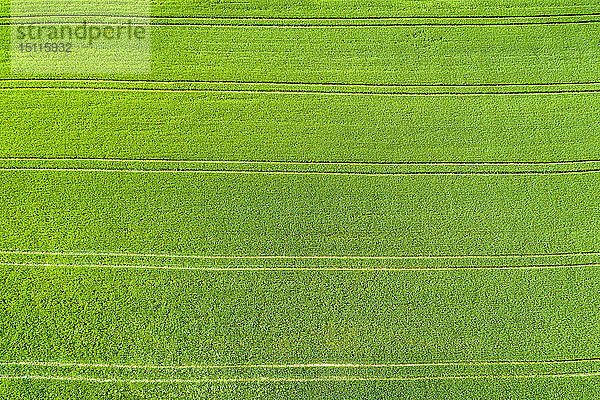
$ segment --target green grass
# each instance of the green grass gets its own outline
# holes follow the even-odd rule
[[[353,399],[357,393],[371,399],[384,399],[403,396],[424,399],[436,399],[440,398],[453,399],[473,398],[480,399],[511,399],[518,398],[569,399],[594,398],[598,396],[598,378],[575,378],[567,381],[561,380],[554,381],[543,379],[498,381],[493,379],[470,381],[423,383],[403,382],[364,383],[360,382],[340,383],[312,383],[308,384],[286,383],[275,385],[262,383],[242,384],[225,384],[183,385],[156,384],[152,385],[132,384],[118,386],[100,383],[83,385],[76,383],[43,383],[34,381],[26,383],[8,384],[0,383],[3,398],[8,399],[18,396],[25,398],[34,398],[43,396],[70,400],[108,398],[163,399],[197,398],[220,399],[258,398],[263,399],[304,399],[308,398],[331,399]]]
[[[276,17],[362,17],[366,16],[393,17],[417,16],[480,15],[545,15],[549,14],[598,12],[599,7],[596,2],[557,0],[539,0],[526,2],[480,1],[453,0],[445,2],[433,1],[397,1],[389,0],[367,1],[350,1],[334,0],[285,2],[280,0],[253,0],[242,2],[231,2],[215,0],[194,1],[190,0],[155,0],[151,2],[153,15],[160,16],[204,16],[208,17],[219,16],[253,16]],[[0,15],[10,16],[10,2],[4,0],[0,5]],[[118,15],[119,6],[116,4],[114,13]],[[32,1],[34,5],[39,3]]]
[[[556,161],[600,158],[600,140],[593,127],[600,123],[597,111],[600,94],[505,95],[409,97],[261,94],[138,92],[38,91],[24,90],[2,91],[1,119],[8,122],[0,127],[0,156],[5,157],[106,157],[111,158],[197,160],[238,160],[399,162],[408,161]],[[572,109],[578,112],[563,112]]]
[[[598,5],[579,1],[485,2],[300,1],[200,2],[166,0],[152,3],[152,33],[152,72],[147,75],[12,75],[7,25],[0,29],[0,399],[520,399],[594,399],[600,397],[600,280],[600,154],[598,106],[600,102],[600,18]],[[0,15],[9,16],[9,2],[0,2]]]
[[[600,47],[597,39],[600,35],[600,18],[597,23],[577,24],[506,26],[431,26],[401,27],[393,26],[355,27],[350,26],[293,28],[273,26],[254,27],[168,26],[152,26],[150,32],[152,39],[152,74],[132,77],[146,80],[164,80],[321,83],[399,84],[404,85],[435,84],[546,83],[599,81]],[[8,39],[10,27],[3,27],[0,31],[4,42],[0,75],[6,77],[10,72]],[[101,78],[112,78],[109,72]]]
[[[78,250],[223,255],[384,255],[524,254],[593,251],[599,247],[600,203],[596,193],[598,174],[528,176],[364,176],[233,174],[207,172],[157,172],[144,174],[123,172],[23,172],[1,171],[3,186],[6,195],[0,201],[0,217],[4,222],[0,231],[5,249]],[[23,182],[27,182],[28,189],[23,191]]]
[[[163,365],[204,365],[312,363],[316,360],[331,363],[378,363],[427,362],[443,360],[549,360],[592,357],[599,351],[596,338],[600,332],[597,276],[596,267],[542,272],[471,270],[407,272],[251,272],[229,271],[225,272],[116,270],[97,268],[57,268],[3,267],[2,323],[4,360],[74,360],[86,362]],[[490,385],[511,387],[518,398],[536,390],[544,392],[555,378],[485,379],[466,382],[374,382],[341,382],[341,386],[325,382],[235,385],[221,394],[225,398],[237,392],[247,396],[263,390],[268,398],[275,398],[276,391],[299,397],[304,393],[319,397],[324,385],[337,392],[343,389],[382,396],[402,389],[413,395],[425,389],[458,397],[454,390],[461,387],[485,396]],[[26,371],[30,374],[130,379],[188,379],[279,377],[309,378],[331,376],[332,368],[306,368],[300,371],[242,367],[228,370],[140,371],[100,368],[61,368],[49,367],[3,368],[4,373]],[[334,375],[371,377],[518,374],[579,372],[593,370],[594,364],[582,363],[573,365],[398,368],[334,368]],[[10,392],[28,389],[67,391],[70,386],[86,391],[88,386],[28,381],[9,387]],[[157,393],[165,385],[92,385],[92,389]],[[229,385],[186,384],[172,386],[171,395],[187,390],[217,392]],[[584,389],[580,378],[562,378],[561,383],[568,390]],[[301,392],[293,395],[292,387]]]
[[[349,271],[220,271],[145,270],[63,267],[24,267],[2,266],[3,303],[10,306],[2,311],[3,348],[2,360],[76,360],[82,363],[177,365],[311,364],[316,360],[327,363],[354,364],[422,363],[439,361],[534,360],[553,360],[594,357],[600,349],[596,338],[600,333],[597,267],[541,271],[515,270],[393,271],[389,272]],[[452,367],[395,369],[410,376],[422,372],[438,375],[461,370]],[[509,367],[464,367],[469,372],[508,371]],[[172,377],[196,375],[199,371],[177,371]],[[200,371],[210,377],[231,373],[227,371]],[[366,373],[345,369],[334,374]],[[144,371],[159,378],[163,371]],[[281,371],[259,371],[277,376]],[[571,367],[544,367],[553,371]],[[528,371],[521,365],[515,372]],[[331,374],[331,369],[315,373]]]

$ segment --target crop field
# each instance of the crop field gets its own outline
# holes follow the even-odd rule
[[[104,2],[66,1],[63,14],[55,15],[41,1],[20,1],[30,13],[14,15],[14,2],[0,0],[0,399],[600,399],[600,2],[534,0],[526,3],[448,1],[224,1],[152,0],[148,15],[138,15],[124,2],[116,2],[107,15]],[[99,58],[92,72],[16,72],[13,26],[49,27],[60,24],[115,23],[116,19],[131,18],[149,34],[150,71],[119,73],[127,59]]]

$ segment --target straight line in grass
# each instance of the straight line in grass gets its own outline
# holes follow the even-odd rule
[[[79,78],[63,79],[34,77],[36,78],[6,78],[0,79],[0,82],[81,82],[124,83],[138,83],[179,84],[244,85],[300,86],[333,86],[348,87],[403,88],[407,87],[432,88],[467,88],[525,86],[531,86],[538,87],[599,85],[600,81],[572,82],[523,83],[484,83],[462,84],[404,84],[362,83],[324,82],[286,82],[276,81],[272,82],[264,81],[257,82],[243,81],[209,81],[187,80],[173,80],[165,81],[161,80],[139,79],[95,79]]]
[[[13,90],[37,90],[92,91],[111,91],[134,92],[160,92],[183,93],[222,93],[245,94],[310,95],[379,96],[385,96],[389,97],[400,96],[411,97],[434,96],[474,96],[497,95],[545,95],[568,94],[577,94],[600,93],[600,89],[559,90],[543,91],[515,91],[493,92],[433,92],[429,93],[407,92],[392,92],[342,91],[294,90],[269,90],[249,89],[245,90],[223,89],[181,88],[144,88],[140,87],[136,88],[64,87],[32,87],[1,87],[0,90],[12,91]]]
[[[23,15],[0,16],[0,19],[8,19],[43,18],[47,17],[70,18],[104,17],[109,18],[122,18],[157,19],[191,19],[242,20],[246,19],[253,20],[356,20],[375,20],[436,19],[504,19],[553,18],[576,17],[600,17],[600,13],[566,13],[564,14],[547,14],[525,15],[462,15],[432,16],[428,15],[414,16],[367,16],[345,17],[300,17],[252,16],[170,16],[126,15],[104,14],[72,14],[68,15],[54,14],[45,14]]]
[[[243,364],[221,365],[152,365],[130,364],[90,363],[46,362],[25,361],[7,362],[0,362],[0,366],[31,366],[56,367],[112,368],[123,369],[237,369],[241,368],[288,369],[317,368],[340,368],[344,369],[361,368],[377,368],[381,369],[390,368],[430,367],[447,366],[499,366],[522,365],[550,365],[596,363],[600,362],[600,358],[579,358],[577,359],[541,360],[513,360],[471,361],[449,361],[414,363],[390,363],[384,364],[362,363],[305,363],[283,364]]]
[[[266,259],[277,260],[313,260],[317,259],[324,260],[405,260],[432,259],[475,259],[528,258],[563,257],[580,256],[595,256],[600,255],[600,251],[550,253],[544,254],[509,254],[487,255],[414,255],[386,256],[335,255],[221,255],[203,255],[155,253],[111,252],[74,251],[0,250],[0,254],[17,255],[72,256],[127,257],[175,258],[188,259],[238,260],[247,259],[257,259],[262,260]]]
[[[341,165],[364,166],[435,166],[439,165],[444,166],[493,166],[516,165],[522,166],[535,165],[559,165],[582,164],[589,164],[600,163],[600,160],[570,160],[548,161],[499,161],[495,162],[483,161],[479,162],[475,161],[469,161],[465,162],[457,161],[426,161],[386,162],[368,161],[364,162],[356,161],[271,161],[249,160],[182,160],[160,159],[133,159],[111,158],[55,158],[33,157],[0,157],[0,161],[19,161],[82,162],[139,163],[166,163],[183,164],[187,163],[194,164],[212,164],[269,165]]]
[[[48,167],[36,168],[24,168],[14,167],[12,168],[0,168],[1,172],[39,172],[43,171],[62,172],[101,172],[114,173],[112,172],[149,174],[162,173],[181,173],[204,174],[231,174],[254,175],[310,175],[351,176],[369,176],[373,177],[392,176],[423,176],[427,175],[446,176],[463,176],[467,175],[488,176],[527,175],[568,175],[591,174],[600,172],[600,168],[564,171],[456,171],[429,171],[381,172],[336,171],[260,171],[238,170],[215,170],[169,169],[156,170],[146,169],[93,168],[52,168]]]
[[[270,29],[277,28],[290,29],[343,28],[374,28],[397,27],[437,27],[456,28],[468,26],[531,26],[578,25],[595,24],[600,23],[599,19],[588,19],[590,20],[568,21],[533,21],[511,22],[462,22],[448,23],[440,22],[436,23],[428,22],[417,22],[365,23],[355,24],[345,23],[294,23],[236,22],[223,23],[207,22],[199,22],[195,23],[185,22],[155,23],[157,22],[132,22],[127,25],[136,26],[163,27],[197,27],[220,28],[263,28]],[[19,22],[18,25],[52,25],[81,24],[77,21],[39,21],[35,22]],[[0,26],[12,26],[12,23],[0,23]]]
[[[29,375],[13,376],[1,375],[0,379],[5,380],[46,380],[69,381],[80,381],[102,383],[146,383],[150,384],[169,383],[186,383],[190,384],[211,383],[227,383],[244,382],[251,383],[270,382],[274,383],[281,382],[309,382],[332,381],[418,381],[441,380],[469,380],[492,379],[522,379],[587,377],[600,376],[600,372],[581,372],[580,373],[526,374],[484,375],[458,375],[436,376],[409,376],[393,377],[389,376],[379,377],[341,376],[307,377],[309,378],[291,377],[258,377],[236,378],[213,378],[191,379],[133,379],[111,378],[97,378],[78,376],[51,376]]]
[[[468,270],[472,271],[477,270],[535,270],[558,269],[583,268],[590,267],[600,267],[599,263],[570,264],[556,265],[513,266],[485,266],[463,267],[272,267],[254,266],[232,267],[210,267],[147,265],[124,265],[102,264],[66,264],[44,263],[20,263],[0,262],[0,266],[35,267],[51,267],[68,268],[72,267],[95,268],[124,269],[144,269],[167,270],[175,270],[220,271],[237,271],[241,272],[256,271],[260,272],[269,271],[314,271],[369,272],[428,271],[457,271]]]

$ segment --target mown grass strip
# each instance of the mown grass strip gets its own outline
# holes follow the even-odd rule
[[[7,172],[30,172],[45,171],[56,172],[111,173],[115,172],[124,173],[140,173],[144,174],[163,173],[218,174],[275,175],[323,175],[342,176],[349,175],[378,177],[393,176],[420,176],[424,175],[461,176],[467,175],[484,176],[525,175],[529,176],[542,175],[562,175],[591,174],[600,173],[600,169],[590,169],[559,171],[526,171],[428,171],[380,172],[333,171],[287,171],[281,170],[277,171],[219,170],[166,169],[157,170],[145,169],[125,169],[91,168],[61,168],[43,167],[35,168],[10,167],[6,168],[0,168],[0,171]]]
[[[0,265],[7,266],[30,267],[68,267],[81,268],[144,269],[187,270],[216,271],[335,271],[358,272],[382,272],[405,271],[453,271],[458,269],[471,270],[489,269],[498,270],[537,270],[550,269],[577,268],[600,267],[599,263],[557,265],[539,265],[521,266],[517,265],[495,266],[457,267],[413,267],[409,268],[405,267],[304,267],[267,267],[258,265],[253,267],[246,266],[226,267],[177,266],[163,265],[120,265],[98,264],[65,264],[43,263],[12,263],[0,262]]]
[[[560,95],[595,94],[600,92],[599,84],[595,83],[540,85],[429,85],[418,86],[412,85],[402,86],[394,85],[326,84],[306,84],[254,83],[250,82],[230,84],[226,82],[181,82],[125,81],[119,85],[117,81],[86,81],[52,80],[44,79],[42,80],[24,80],[22,86],[13,84],[17,81],[3,81],[9,85],[0,86],[0,90],[9,91],[40,91],[44,90],[69,91],[95,91],[132,92],[198,93],[266,95],[286,94],[299,96],[310,95],[355,96],[413,96],[417,97],[424,96],[438,97],[445,96],[482,96],[501,95],[508,96],[531,95]],[[69,82],[74,85],[64,85],[63,82]]]
[[[537,25],[547,26],[573,24],[595,24],[600,23],[600,15],[583,15],[568,19],[551,17],[514,17],[509,20],[505,18],[499,18],[495,20],[488,18],[465,18],[460,20],[449,18],[423,18],[401,19],[395,18],[377,19],[357,18],[359,19],[329,18],[310,19],[294,18],[206,18],[186,19],[150,18],[146,21],[142,18],[133,16],[117,17],[121,19],[126,18],[134,19],[129,25],[134,26],[161,27],[236,27],[295,28],[333,28],[340,27],[357,28],[386,26],[387,27],[444,27],[448,28],[466,26],[511,26],[522,27]],[[0,17],[0,26],[9,26],[16,24],[23,26],[49,25],[76,25],[81,24],[83,18],[90,18],[92,22],[105,23],[110,22],[110,17],[97,15],[93,16],[47,15],[49,16],[14,16],[4,21]]]
[[[437,161],[409,162],[403,162],[389,163],[372,161],[374,162],[312,161],[270,161],[248,160],[179,160],[157,159],[119,159],[97,158],[53,158],[31,157],[13,157],[9,158],[0,158],[0,161],[7,161],[11,162],[15,161],[54,162],[87,162],[110,163],[143,163],[192,164],[220,164],[229,165],[233,164],[242,165],[276,165],[280,166],[299,165],[305,166],[320,165],[346,166],[350,165],[371,166],[422,166],[439,165],[446,166],[450,165],[469,166],[494,166],[515,165],[522,166],[545,165],[560,165],[593,164],[600,163],[600,160],[575,160],[553,161],[539,161],[521,162],[517,161],[479,162],[465,162],[457,161],[453,162]]]
[[[600,5],[595,2],[588,3],[560,0],[551,2],[547,0],[536,0],[526,4],[511,5],[495,0],[478,6],[464,0],[448,3],[442,3],[438,1],[426,1],[416,4],[407,0],[394,2],[382,0],[340,2],[333,0],[320,1],[318,5],[312,2],[298,1],[291,3],[278,0],[268,2],[257,0],[217,2],[172,0],[164,1],[152,0],[153,16],[160,17],[233,17],[276,18],[383,18],[406,17],[437,18],[444,16],[450,18],[510,18],[524,16],[555,17],[586,14],[597,14]],[[85,14],[95,15],[130,15],[132,11],[125,5],[119,4],[108,14],[103,8],[99,11],[87,8]],[[9,16],[9,1],[0,3],[0,15]],[[36,2],[30,2],[37,14],[48,14],[47,10],[40,7]],[[73,6],[73,13],[83,14],[76,2]]]
[[[600,372],[590,372],[586,373],[554,374],[505,375],[491,375],[437,376],[399,377],[360,377],[338,376],[307,378],[272,378],[268,377],[246,378],[225,378],[217,379],[213,378],[188,380],[190,379],[109,379],[84,377],[34,376],[36,375],[15,376],[10,376],[0,375],[0,379],[9,379],[23,380],[36,379],[43,380],[76,381],[108,383],[142,383],[147,384],[166,383],[183,384],[206,383],[261,382],[269,382],[273,383],[284,382],[297,382],[348,381],[411,381],[434,380],[464,380],[499,379],[522,379],[545,378],[566,378],[599,376]]]
[[[421,84],[399,85],[380,83],[381,84],[345,83],[325,82],[321,83],[301,82],[261,82],[239,81],[215,81],[169,80],[163,81],[148,79],[107,79],[99,78],[95,79],[79,78],[66,79],[58,77],[53,78],[47,77],[35,77],[31,78],[21,77],[16,78],[6,78],[0,79],[1,83],[16,83],[45,82],[57,85],[64,82],[73,83],[101,83],[136,84],[172,85],[181,84],[216,85],[239,85],[258,86],[263,85],[296,87],[297,86],[317,86],[364,87],[370,88],[374,87],[395,88],[407,87],[407,88],[462,87],[502,87],[511,86],[518,87],[539,86],[543,87],[562,86],[589,86],[600,85],[600,81],[576,82],[525,83],[488,83],[466,84]]]
[[[281,368],[285,369],[292,368],[386,368],[409,367],[438,366],[477,366],[500,365],[528,365],[551,364],[567,364],[590,363],[600,362],[600,358],[592,358],[590,359],[554,360],[516,360],[512,361],[508,360],[488,361],[459,361],[416,363],[380,364],[362,364],[358,363],[338,364],[325,363],[305,364],[254,364],[232,365],[135,365],[113,364],[96,364],[64,362],[32,362],[26,361],[4,362],[0,362],[0,366],[9,366],[13,365],[22,366],[44,366],[102,368],[145,369],[218,369],[227,368],[231,369],[244,368]]]
[[[600,255],[600,252],[593,251],[585,252],[538,254],[490,254],[436,255],[409,255],[387,256],[369,256],[347,255],[312,255],[308,256],[290,255],[219,255],[167,254],[137,253],[98,252],[94,251],[63,251],[59,252],[47,251],[23,250],[0,250],[0,254],[17,255],[53,255],[66,256],[91,256],[100,257],[107,256],[130,257],[169,258],[214,259],[231,259],[235,260],[246,259],[274,259],[278,260],[293,259],[339,259],[346,260],[350,259],[361,260],[394,260],[417,259],[487,259],[491,258],[496,259],[546,258],[553,257],[578,256]]]

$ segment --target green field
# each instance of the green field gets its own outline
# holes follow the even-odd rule
[[[151,73],[104,74],[12,74],[10,25],[27,19],[12,14],[9,0],[0,4],[0,399],[595,399],[600,397],[600,233],[600,3],[536,0],[528,3],[440,1],[256,1],[242,2],[154,0],[149,15],[140,17],[151,29]],[[73,16],[107,20],[129,12],[117,6],[106,16],[100,3],[80,12],[72,1]],[[29,15],[46,14],[46,5],[32,0]]]

